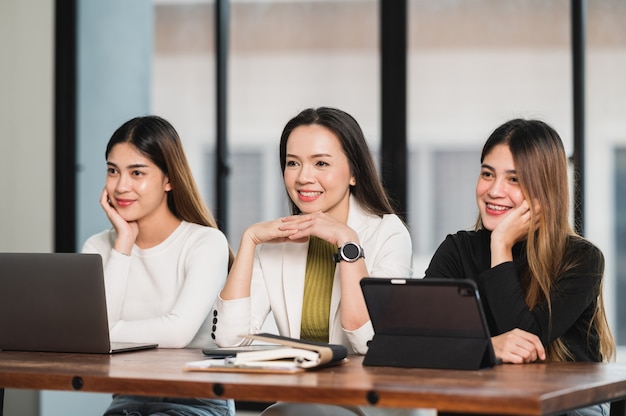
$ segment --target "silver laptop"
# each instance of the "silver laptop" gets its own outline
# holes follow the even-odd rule
[[[84,353],[110,353],[155,348],[158,344],[111,343],[109,336],[102,260],[99,254],[59,253],[0,253],[0,350]]]

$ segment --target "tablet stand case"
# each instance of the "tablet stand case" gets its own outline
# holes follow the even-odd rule
[[[465,370],[476,370],[493,366],[494,364],[490,358],[489,339],[410,336],[406,335],[393,335],[377,334],[370,343],[368,351],[362,365],[375,366],[386,366],[416,368],[456,369]]]
[[[477,370],[494,366],[496,361],[484,313],[475,283],[468,280],[450,279],[403,279],[363,278],[361,284],[375,333],[363,362],[366,366],[386,366],[418,368]]]

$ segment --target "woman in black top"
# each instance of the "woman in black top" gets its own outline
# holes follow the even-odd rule
[[[608,326],[602,299],[604,259],[600,249],[576,234],[568,222],[569,204],[567,160],[561,139],[555,130],[541,121],[516,119],[503,124],[492,133],[484,146],[481,157],[481,169],[476,189],[479,217],[474,231],[462,231],[448,236],[435,253],[426,272],[426,277],[463,278],[472,279],[477,283],[485,310],[496,356],[506,363],[529,363],[537,360],[556,361],[605,361],[613,358],[615,350],[614,341]]]

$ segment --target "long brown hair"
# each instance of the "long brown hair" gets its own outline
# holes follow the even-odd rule
[[[332,132],[339,140],[342,148],[349,162],[350,170],[356,181],[356,185],[350,187],[350,192],[360,204],[369,212],[378,216],[394,213],[392,206],[377,173],[373,159],[361,128],[356,120],[349,114],[339,109],[328,107],[320,107],[318,108],[309,108],[302,111],[286,124],[281,135],[280,146],[280,157],[281,171],[284,175],[286,163],[286,151],[287,141],[293,130],[300,126],[309,125],[320,125]],[[290,209],[293,214],[299,214],[300,210],[294,202],[290,200]]]
[[[526,242],[527,269],[522,277],[526,287],[526,304],[532,309],[545,300],[551,315],[550,295],[553,283],[566,271],[575,266],[581,260],[575,256],[565,256],[572,240],[583,239],[575,233],[569,222],[569,195],[567,159],[561,138],[555,130],[544,122],[537,120],[514,119],[498,127],[491,135],[483,147],[481,158],[481,163],[495,146],[503,144],[508,146],[516,166],[519,183],[525,198],[530,204],[531,224],[538,218],[538,229],[529,229]],[[604,309],[601,281],[593,319],[590,324],[596,327],[600,342],[600,353],[605,360],[614,357],[615,347]],[[547,347],[548,359],[555,361],[564,361],[571,358],[571,354],[559,337]],[[482,228],[482,222],[479,215],[476,228]],[[535,210],[535,202],[540,208],[540,213]]]
[[[167,195],[167,204],[169,209],[178,219],[218,229],[217,223],[201,196],[191,171],[178,133],[170,123],[161,117],[151,115],[134,118],[126,122],[115,131],[107,145],[105,153],[105,159],[114,146],[120,143],[128,143],[132,145],[141,153],[152,161],[169,179],[172,188]],[[229,246],[229,270],[235,257]]]

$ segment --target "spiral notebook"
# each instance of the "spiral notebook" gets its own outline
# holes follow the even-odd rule
[[[101,256],[97,254],[61,253],[0,253],[0,350],[87,353],[112,353],[155,348],[157,344],[131,343],[110,343],[102,261]]]
[[[185,363],[184,370],[189,371],[253,372],[260,373],[292,373],[318,369],[342,364],[347,362],[348,351],[344,345],[310,341],[267,333],[242,335],[242,337],[254,341],[259,341],[265,344],[253,345],[254,349],[247,349],[243,347],[238,351],[236,347],[229,350],[235,353],[231,355],[224,356],[219,349],[203,349],[203,355],[213,358]]]

